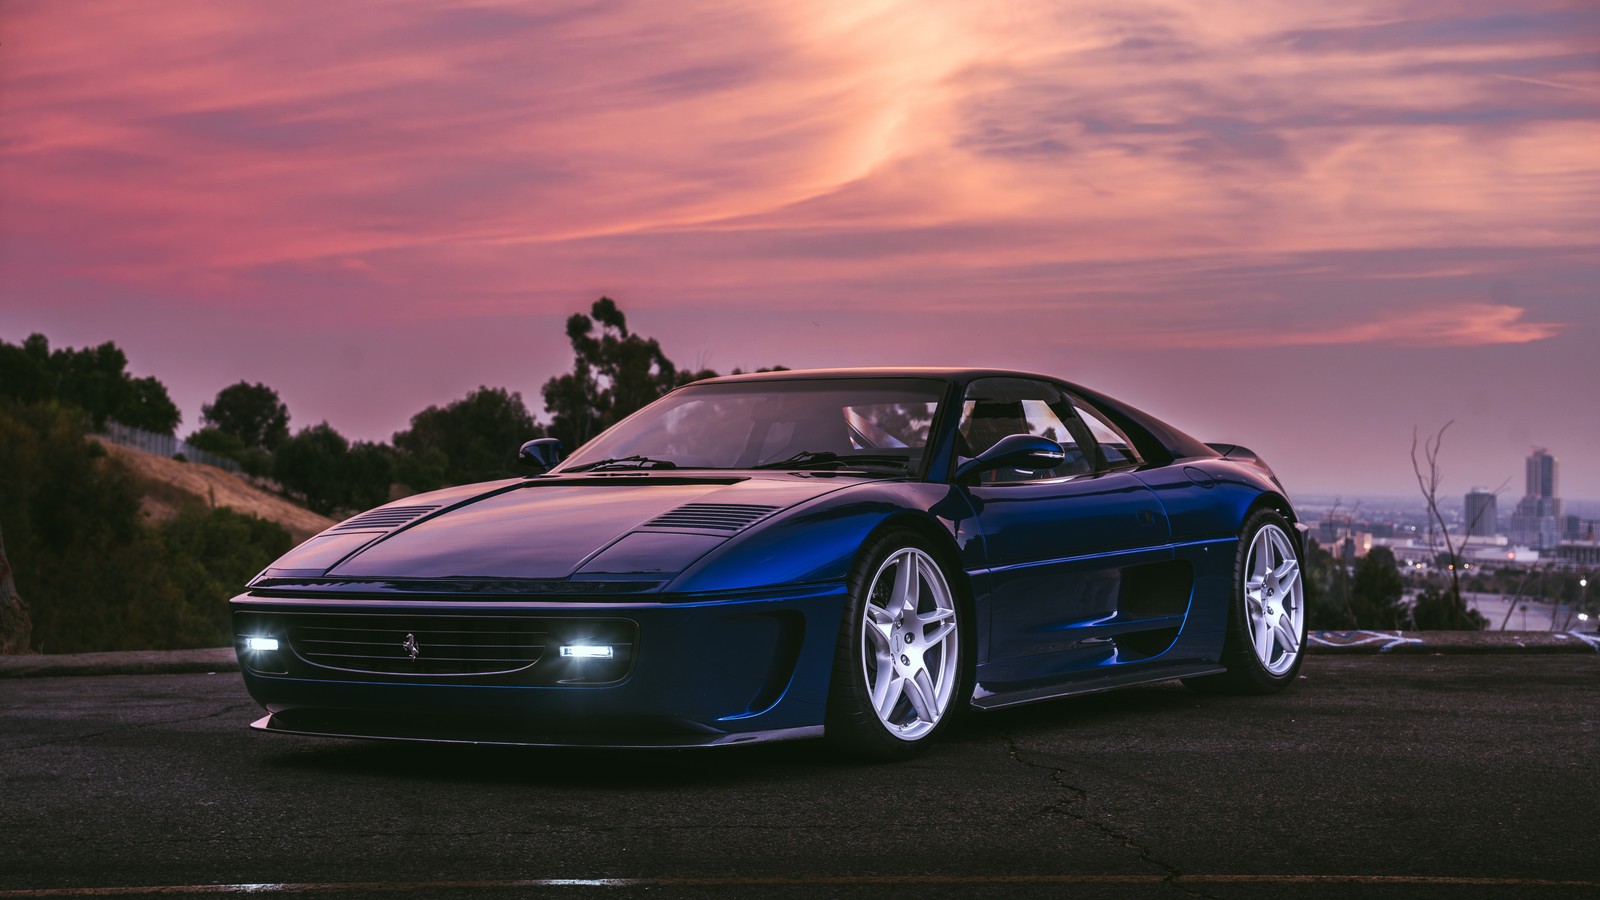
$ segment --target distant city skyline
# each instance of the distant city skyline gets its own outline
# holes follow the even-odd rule
[[[1592,4],[1445,2],[1090,3],[992,8],[944,0],[797,4],[726,0],[516,3],[488,0],[347,7],[322,3],[220,4],[181,0],[8,2],[0,97],[0,336],[14,342],[41,331],[57,346],[118,342],[136,374],[162,379],[194,429],[201,404],[240,379],[277,388],[299,428],[326,420],[351,439],[386,440],[420,410],[486,385],[516,390],[542,420],[540,385],[572,365],[562,323],[606,294],[682,367],[982,365],[1050,372],[1125,399],[1206,440],[1242,443],[1265,456],[1293,494],[1414,495],[1409,447],[1445,425],[1442,492],[1458,500],[1474,485],[1516,484],[1532,446],[1558,456],[1566,499],[1600,498],[1600,423],[1591,375],[1600,343],[1600,100],[1600,8]]]

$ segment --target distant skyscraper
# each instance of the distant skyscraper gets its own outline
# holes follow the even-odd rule
[[[1558,462],[1545,448],[1536,448],[1526,461],[1526,496],[1544,499],[1555,499],[1557,495],[1557,480]]]
[[[1465,497],[1465,520],[1468,531],[1466,536],[1490,536],[1498,533],[1497,497],[1492,491],[1479,487],[1474,487]]]
[[[1536,448],[1526,461],[1526,493],[1519,502],[1511,518],[1510,536],[1513,541],[1540,550],[1555,549],[1561,538],[1562,502],[1557,496],[1559,463],[1545,448]]]

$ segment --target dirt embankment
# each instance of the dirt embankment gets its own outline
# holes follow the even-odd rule
[[[172,517],[182,510],[196,506],[223,506],[282,524],[298,542],[334,524],[334,520],[315,513],[253,485],[241,477],[214,467],[194,462],[184,462],[101,441],[109,453],[127,466],[138,481],[144,513],[153,524]]]

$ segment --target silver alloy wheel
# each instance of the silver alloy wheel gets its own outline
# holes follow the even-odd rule
[[[1257,658],[1269,675],[1279,676],[1289,671],[1301,651],[1300,641],[1304,626],[1304,594],[1299,563],[1292,543],[1286,531],[1271,523],[1262,526],[1252,538],[1246,562],[1243,588],[1251,643]]]
[[[958,618],[952,591],[940,567],[927,553],[915,548],[905,548],[889,555],[874,575],[863,608],[861,648],[862,671],[870,691],[868,701],[889,733],[903,740],[914,741],[930,732],[948,711],[958,678]]]

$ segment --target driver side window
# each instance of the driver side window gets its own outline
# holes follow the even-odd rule
[[[977,456],[1005,437],[1016,434],[1034,434],[1059,443],[1067,456],[1062,465],[1046,472],[1004,469],[986,471],[980,475],[981,483],[1006,483],[1038,481],[1090,474],[1095,470],[1093,438],[1075,414],[1069,399],[1053,386],[1047,383],[1018,378],[990,378],[975,380],[967,389],[958,426],[960,455],[968,457]]]

